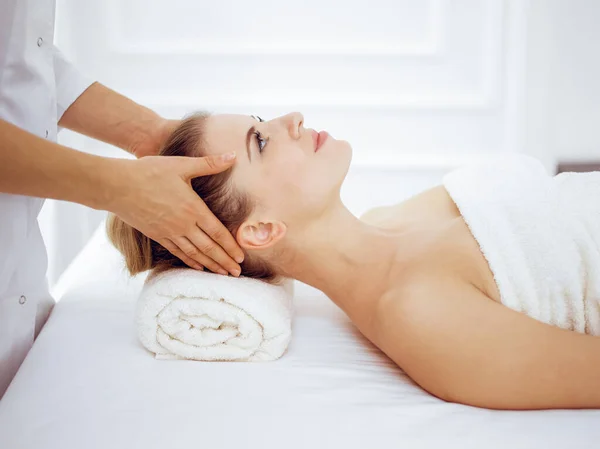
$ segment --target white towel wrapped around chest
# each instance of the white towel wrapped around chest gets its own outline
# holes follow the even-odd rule
[[[491,163],[469,165],[453,171],[444,177],[443,184],[455,203],[488,262],[501,295],[502,304],[546,323],[583,333],[600,335],[600,172],[580,173],[562,173],[554,177],[549,175],[538,160],[522,154],[508,154]]]
[[[136,313],[138,336],[143,345],[159,359],[190,359],[206,361],[260,361],[275,360],[283,355],[291,339],[293,280],[288,279],[281,285],[272,285],[260,280],[242,277],[236,278],[185,268],[176,268],[148,277],[138,300]]]

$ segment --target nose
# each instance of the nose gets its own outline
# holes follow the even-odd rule
[[[288,114],[283,117],[285,124],[291,137],[296,140],[300,138],[301,134],[300,129],[303,124],[304,120],[304,116],[299,112],[293,112]]]

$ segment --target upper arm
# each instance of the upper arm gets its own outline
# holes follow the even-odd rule
[[[377,314],[376,344],[426,390],[444,399],[489,408],[515,409],[600,407],[600,338],[576,333],[545,324],[493,301],[472,286],[451,281],[442,285],[439,279],[430,279],[428,284],[421,283],[406,289],[396,297],[391,297],[382,303]]]

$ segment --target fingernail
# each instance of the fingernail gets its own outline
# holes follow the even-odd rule
[[[244,259],[244,257],[245,256],[242,255],[238,256],[235,260],[237,261],[235,262],[242,263]]]
[[[235,152],[231,152],[223,155],[221,157],[223,161],[228,161],[232,160],[236,157],[236,153]]]
[[[194,268],[198,270],[202,271],[204,267],[200,265],[194,265]]]
[[[240,275],[240,270],[236,269],[235,269],[231,271],[232,274],[237,277],[238,276]]]
[[[221,269],[217,271],[219,272],[219,273],[226,276],[228,275],[228,272],[222,269]]]

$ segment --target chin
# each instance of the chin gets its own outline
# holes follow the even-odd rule
[[[351,163],[353,152],[352,148],[349,142],[343,140],[339,142],[339,147],[338,151],[340,154],[340,159],[344,158],[343,159],[344,163],[340,164],[345,168],[343,177],[345,177],[349,169]]]
[[[327,148],[322,148],[318,150],[323,152],[322,159],[316,159],[318,168],[313,173],[317,179],[323,181],[316,191],[327,192],[331,190],[339,189],[341,185],[346,177],[349,170],[352,158],[352,147],[347,141],[341,140],[334,140],[336,141],[326,143]],[[314,181],[310,182],[314,185]]]
[[[353,150],[351,145],[348,141],[342,140],[341,142],[340,140],[340,145],[345,151],[349,158],[350,159],[352,158]]]
[[[349,142],[345,140],[336,140],[335,144],[340,147],[343,148],[345,148],[351,152],[352,150],[352,148]]]
[[[334,141],[325,143],[324,147],[319,149],[319,152],[324,152],[323,156],[337,158],[351,159],[352,155],[352,148],[349,142],[344,140],[339,140],[335,139]]]

